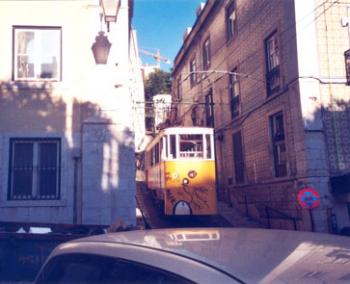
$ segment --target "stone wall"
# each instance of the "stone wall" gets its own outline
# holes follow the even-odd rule
[[[348,29],[340,26],[341,16],[347,14],[346,6],[336,2],[324,3],[320,1],[290,1],[259,1],[237,0],[237,32],[232,39],[226,40],[226,8],[230,1],[217,1],[217,7],[211,0],[202,14],[206,15],[207,21],[199,19],[182,48],[175,63],[175,77],[188,75],[190,59],[196,57],[198,69],[203,70],[201,59],[201,47],[205,39],[209,36],[211,41],[211,63],[209,70],[215,71],[202,77],[195,86],[191,86],[188,80],[183,81],[182,87],[184,104],[179,104],[179,119],[183,125],[191,125],[191,109],[195,106],[202,110],[196,112],[200,117],[196,121],[205,122],[204,96],[213,89],[215,107],[216,153],[219,183],[218,194],[219,198],[235,204],[245,212],[266,222],[265,208],[268,206],[287,214],[298,218],[298,227],[304,230],[311,230],[310,214],[298,205],[296,196],[300,189],[306,186],[314,187],[319,191],[321,198],[320,208],[314,210],[315,231],[329,231],[329,215],[337,211],[344,216],[345,197],[340,205],[332,196],[329,185],[329,177],[331,173],[348,171],[348,123],[348,109],[349,87],[345,84],[344,51],[349,48]],[[269,116],[281,111],[283,112],[286,148],[287,148],[287,177],[275,178]],[[266,89],[266,56],[264,48],[264,40],[275,30],[277,34],[280,58],[281,90],[276,94],[268,97]],[[236,131],[241,131],[245,166],[245,183],[235,184],[232,136]],[[240,116],[231,120],[229,90],[229,80],[227,72],[235,69],[239,76]],[[277,221],[279,227],[290,226],[290,221]],[[343,226],[349,223],[345,216],[339,217]]]

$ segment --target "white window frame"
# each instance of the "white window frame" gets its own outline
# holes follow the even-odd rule
[[[279,51],[277,39],[277,32],[274,32],[266,41],[267,56],[268,66],[268,70],[269,72],[276,68],[280,65],[279,55]]]
[[[236,28],[237,22],[236,4],[236,0],[233,0],[226,9],[226,20],[227,36],[227,40],[229,40],[235,37],[237,30],[236,32],[237,26]]]
[[[194,86],[197,82],[197,64],[196,59],[195,57],[191,59],[190,64],[190,82],[191,86]]]
[[[28,26],[14,26],[13,29],[13,79],[17,81],[60,81],[62,76],[61,77],[62,63],[62,31],[61,27],[50,27]],[[34,33],[33,48],[32,59],[34,60],[33,67],[34,74],[31,76],[27,75],[19,76],[19,64],[18,60],[20,55],[25,56],[30,56],[28,52],[21,54],[17,51],[19,46],[18,35],[22,32],[30,32]],[[44,76],[41,69],[43,64],[44,63],[40,57],[43,53],[43,49],[47,50],[47,44],[43,43],[43,33],[48,31],[52,31],[57,33],[57,41],[59,45],[55,53],[53,50],[53,57],[56,61],[56,73],[54,77],[48,77]],[[29,70],[29,65],[27,62],[26,66]]]
[[[266,71],[267,95],[269,96],[276,92],[280,89],[281,83],[280,52],[278,38],[278,33],[276,29],[273,33],[268,36],[265,40],[266,65]]]
[[[285,114],[281,111],[270,116],[269,120],[270,120],[271,141],[272,145],[272,150],[274,170],[274,177],[283,177],[288,176],[288,168],[287,147],[286,134],[284,122],[285,120]],[[282,118],[282,131],[283,136],[280,138],[274,136],[279,133],[277,127],[277,120],[278,116]],[[284,150],[282,151],[282,147]]]
[[[229,89],[230,101],[230,105],[231,119],[232,119],[239,116],[240,112],[240,84],[239,79],[236,73],[237,73],[237,68],[234,68],[229,75]],[[237,105],[237,112],[233,112],[234,108],[233,109],[234,104]]]
[[[211,61],[210,41],[210,40],[209,36],[204,42],[202,47],[203,57],[203,67],[204,69],[208,69],[210,67]]]

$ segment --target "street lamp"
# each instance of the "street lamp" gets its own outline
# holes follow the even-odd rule
[[[100,0],[100,5],[102,8],[104,19],[107,26],[107,30],[109,33],[109,28],[110,22],[116,22],[117,18],[118,11],[120,6],[120,0]]]
[[[109,52],[112,44],[108,40],[107,36],[105,36],[103,31],[100,31],[96,37],[94,42],[91,48],[93,53],[96,64],[106,64],[108,59]]]
[[[118,11],[120,6],[120,0],[100,0],[99,4],[102,9],[102,13],[100,14],[101,18],[100,17],[101,25],[101,30],[96,37],[94,42],[91,48],[93,53],[96,64],[106,64],[108,59],[109,52],[111,47],[111,43],[109,41],[107,37],[102,30],[102,21],[103,17],[107,27],[107,32],[109,32],[110,22],[116,22],[117,18]]]

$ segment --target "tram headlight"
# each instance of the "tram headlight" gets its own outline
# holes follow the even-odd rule
[[[192,179],[196,177],[197,176],[197,172],[194,170],[190,170],[192,171],[189,171],[187,175],[188,175],[188,177]]]
[[[189,183],[189,179],[188,178],[184,178],[182,181],[183,186],[184,185],[188,185]]]

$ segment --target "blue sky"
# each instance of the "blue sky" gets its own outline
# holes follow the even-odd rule
[[[200,3],[201,2],[206,2],[203,0],[134,0],[134,14],[132,22],[133,27],[137,32],[138,42],[139,48],[155,53],[158,48],[162,56],[167,58],[172,61],[176,55],[182,44],[182,40],[183,34],[186,28],[194,24],[196,17],[196,10]],[[142,63],[147,63],[155,66],[156,62],[152,57],[141,55]],[[169,70],[170,65],[164,64],[162,62],[161,67],[164,70]]]

